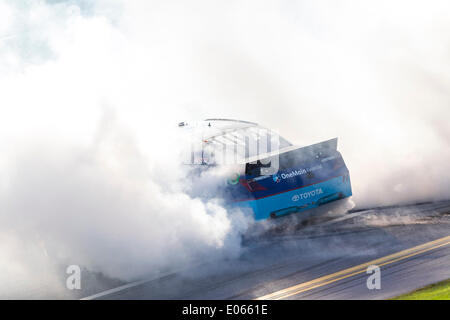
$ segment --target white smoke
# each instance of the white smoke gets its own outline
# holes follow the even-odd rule
[[[5,288],[14,287],[15,278],[33,282],[33,274],[46,284],[50,280],[56,282],[61,279],[49,276],[64,264],[77,264],[89,270],[100,272],[107,276],[124,280],[132,280],[166,271],[176,270],[199,261],[236,255],[240,249],[240,234],[247,222],[240,212],[227,212],[216,198],[193,198],[184,192],[183,171],[162,151],[158,157],[146,156],[138,150],[132,138],[120,128],[111,116],[105,116],[93,143],[87,147],[73,145],[56,147],[52,144],[33,139],[38,145],[25,145],[23,151],[16,155],[14,161],[5,165],[9,181],[2,196],[2,212],[7,213],[0,216],[1,234],[15,245],[15,250],[5,241],[6,251],[2,251],[1,279],[4,287],[10,281],[14,282]],[[167,138],[165,147],[175,148]],[[22,255],[28,251],[32,252],[32,256]],[[177,160],[176,153],[170,152]],[[43,285],[39,282],[32,285]]]
[[[179,165],[176,125],[179,121],[212,117],[226,117],[255,121],[275,129],[294,143],[307,144],[338,136],[340,149],[351,172],[354,197],[357,207],[450,198],[450,118],[449,5],[446,1],[380,1],[376,3],[345,1],[229,1],[221,3],[209,1],[4,1],[0,2],[0,173],[0,288],[12,288],[18,279],[25,283],[36,278],[32,270],[41,270],[46,284],[57,282],[52,276],[57,264],[74,263],[127,281],[175,265],[187,264],[211,255],[221,256],[240,253],[239,232],[246,225],[239,213],[227,212],[215,199],[201,200],[185,194],[190,182],[183,181],[184,171]]]

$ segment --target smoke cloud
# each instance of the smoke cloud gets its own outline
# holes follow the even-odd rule
[[[57,293],[63,282],[56,276],[61,265],[77,264],[110,277],[127,281],[205,259],[235,256],[241,252],[240,234],[250,222],[238,212],[227,212],[218,199],[194,197],[189,191],[193,187],[179,162],[180,138],[176,126],[178,122],[214,117],[250,120],[275,129],[295,144],[305,145],[338,136],[340,150],[350,170],[356,207],[450,199],[450,69],[449,57],[450,5],[445,1],[379,1],[375,4],[362,1],[239,1],[215,2],[198,0],[187,3],[180,1],[4,1],[0,2],[0,208],[0,297],[20,296],[27,288],[35,286]]]

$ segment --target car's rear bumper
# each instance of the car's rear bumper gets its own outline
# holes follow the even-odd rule
[[[351,196],[352,194],[350,179],[348,174],[340,176],[334,177],[327,180],[310,185],[289,190],[276,194],[257,199],[237,202],[233,204],[243,209],[252,211],[256,220],[260,220],[294,213],[298,213],[328,203]]]

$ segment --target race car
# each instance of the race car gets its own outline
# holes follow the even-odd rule
[[[188,131],[193,139],[187,163],[203,171],[211,168],[224,167],[229,169],[228,176],[218,195],[225,200],[228,205],[252,214],[256,220],[275,218],[305,211],[338,200],[350,197],[352,193],[349,172],[341,155],[337,150],[337,138],[332,139],[308,146],[295,146],[272,130],[263,127],[255,123],[247,121],[226,119],[208,119],[193,125],[182,121],[178,126]]]

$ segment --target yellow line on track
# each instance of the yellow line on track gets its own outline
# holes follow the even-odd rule
[[[368,266],[373,265],[381,266],[386,265],[406,259],[413,256],[445,246],[450,244],[450,235],[442,238],[408,249],[389,255],[349,268],[324,276],[277,291],[257,298],[254,300],[277,300],[282,299],[310,290],[353,276],[365,272]]]

